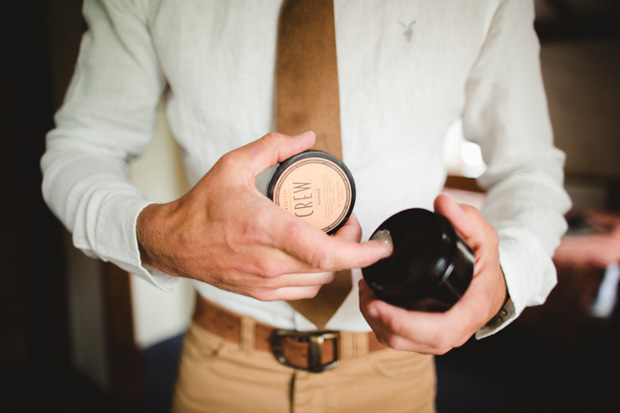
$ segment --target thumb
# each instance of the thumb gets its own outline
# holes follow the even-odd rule
[[[362,234],[362,230],[358,220],[353,212],[346,223],[336,232],[335,237],[341,237],[342,239],[354,242],[360,242]]]
[[[457,203],[454,199],[447,195],[443,194],[437,197],[435,201],[435,211],[447,218],[453,226],[457,233],[459,233],[466,243],[471,247],[475,249],[481,242],[480,236],[482,229],[486,223],[477,209],[470,205]]]
[[[254,179],[263,171],[292,156],[311,148],[314,143],[316,138],[314,132],[309,131],[298,135],[286,135],[275,132],[270,133],[255,141],[238,149],[236,155],[241,158],[238,160],[249,165],[249,171]]]
[[[447,195],[441,194],[435,200],[435,211],[447,218],[454,227],[454,228],[463,238],[469,244],[472,239],[475,238],[477,230],[477,215],[479,215],[474,207],[464,204],[457,203],[454,199]]]

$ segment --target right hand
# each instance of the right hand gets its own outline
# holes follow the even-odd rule
[[[465,204],[458,204],[447,195],[439,195],[435,201],[435,211],[446,217],[467,244],[472,247],[475,258],[473,278],[465,293],[454,306],[444,312],[426,312],[409,310],[392,305],[378,299],[364,281],[360,279],[360,310],[381,342],[397,350],[411,351],[426,354],[442,355],[454,348],[462,345],[497,313],[505,302],[508,294],[504,274],[500,264],[497,232],[485,219],[476,208]]]
[[[361,229],[354,215],[334,236],[328,235],[297,218],[277,206],[257,189],[255,182],[257,176],[266,169],[312,146],[316,137],[312,132],[296,136],[289,136],[273,133],[224,155],[213,167],[187,194],[170,203],[149,205],[138,215],[137,234],[143,262],[171,275],[196,279],[225,290],[264,300],[291,300],[314,297],[322,285],[332,280],[334,271],[367,266],[391,254],[391,250],[377,241],[359,243]]]

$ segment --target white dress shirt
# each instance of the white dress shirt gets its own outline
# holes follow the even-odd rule
[[[335,12],[344,161],[351,170],[357,185],[356,211],[366,238],[384,219],[401,210],[414,207],[432,208],[432,202],[443,186],[446,175],[443,158],[446,131],[457,119],[462,119],[465,137],[480,144],[488,170],[478,181],[488,191],[482,212],[500,235],[500,258],[515,312],[503,322],[503,326],[528,306],[542,303],[555,283],[555,269],[550,258],[566,228],[563,215],[570,203],[562,187],[564,154],[554,147],[538,60],[539,44],[533,28],[533,3],[525,0],[335,0]],[[196,183],[222,155],[274,130],[274,71],[277,22],[282,0],[117,0],[85,0],[83,11],[90,29],[84,35],[76,70],[63,106],[56,116],[56,128],[47,135],[47,150],[42,160],[44,196],[50,207],[72,233],[74,245],[90,256],[110,261],[168,291],[177,279],[142,265],[136,238],[136,218],[149,202],[127,179],[127,164],[142,153],[154,134],[156,105],[163,96],[170,128],[182,149],[189,183]],[[197,282],[198,291],[214,302],[280,328],[310,329],[314,326],[284,302],[262,302]],[[356,287],[326,327],[351,331],[370,330],[358,309],[358,293]],[[479,331],[480,336],[491,333],[501,325]],[[353,270],[355,287],[362,272]]]

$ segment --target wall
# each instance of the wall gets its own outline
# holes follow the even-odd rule
[[[70,235],[65,233],[63,242],[66,264],[66,282],[67,318],[71,363],[74,368],[84,373],[103,389],[110,389],[109,355],[106,347],[104,301],[102,294],[101,266],[99,262],[86,257],[72,246]],[[181,332],[185,327],[194,297],[188,282],[181,281],[173,294],[165,293],[133,276],[131,287],[136,344],[141,348],[147,347],[161,340]],[[56,110],[62,102],[65,91],[72,75],[82,33],[86,28],[81,15],[82,0],[56,0],[47,2],[47,38],[50,51],[50,68],[53,106]],[[156,201],[166,201],[181,194],[187,187],[181,169],[178,150],[168,129],[161,106],[158,111],[158,124],[157,133],[144,158],[137,161],[130,167],[132,178],[147,196]]]
[[[192,309],[194,296],[190,282],[185,279],[179,280],[173,293],[166,293],[134,275],[131,281],[136,342],[142,349],[184,331],[189,319],[189,315]],[[189,188],[184,175],[179,149],[174,140],[167,124],[163,107],[159,105],[157,113],[157,132],[155,137],[148,147],[145,154],[131,165],[129,173],[131,179],[147,198],[157,202],[165,202],[178,198]]]
[[[618,116],[618,107],[620,92],[620,39],[585,39],[562,42],[550,42],[544,45],[541,55],[544,71],[545,82],[548,93],[550,109],[557,145],[568,153],[566,168],[568,174],[575,175],[620,177],[620,116]]]
[[[607,208],[620,209],[620,156],[620,117],[618,111],[620,100],[620,18],[620,3],[612,0],[583,0],[547,1],[537,0],[537,29],[542,42],[541,61],[556,145],[566,153],[566,187],[575,203]]]

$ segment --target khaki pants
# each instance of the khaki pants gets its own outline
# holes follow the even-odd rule
[[[229,342],[209,332],[193,321],[185,338],[173,404],[173,412],[217,412],[224,413],[247,412],[316,412],[320,413],[337,412],[434,412],[436,382],[433,357],[413,353],[399,352],[389,349],[368,353],[359,357],[342,360],[335,369],[319,373],[312,373],[290,368],[279,364],[271,353],[254,349],[252,345],[243,345],[252,342],[253,337],[244,337],[250,329],[243,332],[241,345]]]

